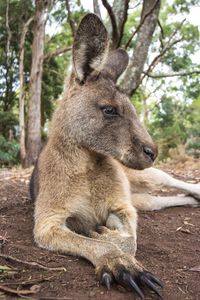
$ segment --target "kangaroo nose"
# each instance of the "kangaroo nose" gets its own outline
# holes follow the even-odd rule
[[[155,150],[154,150],[148,146],[144,146],[143,149],[143,151],[147,157],[148,157],[153,161],[154,161],[157,155],[157,151]]]

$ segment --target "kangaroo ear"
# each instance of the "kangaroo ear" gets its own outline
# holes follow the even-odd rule
[[[90,75],[93,70],[100,72],[103,67],[104,62],[106,58],[108,50],[108,35],[106,29],[100,19],[94,14],[90,13],[85,16],[82,20],[79,26],[74,40],[73,49],[73,61],[75,74],[76,78],[82,82],[86,79],[88,75]]]
[[[119,48],[110,52],[106,61],[103,68],[102,74],[109,77],[115,82],[116,82],[118,78],[125,70],[127,66],[129,61],[129,57],[127,52],[123,49]]]

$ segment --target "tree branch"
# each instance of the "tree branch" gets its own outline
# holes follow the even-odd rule
[[[150,64],[147,70],[145,71],[143,71],[143,76],[141,77],[137,87],[139,86],[145,77],[146,75],[147,77],[149,73],[152,72],[152,71],[159,62],[166,52],[170,49],[176,44],[183,40],[183,38],[175,39],[177,40],[172,41],[173,38],[180,29],[185,21],[187,19],[184,19],[179,25],[169,38],[166,44],[164,45],[162,45],[162,49],[160,53],[156,56]]]
[[[164,47],[164,45],[163,41],[165,38],[164,31],[161,23],[159,19],[158,20],[157,22],[160,29],[160,33],[161,33],[159,37],[160,45],[161,45],[161,49],[165,48]]]
[[[67,20],[71,28],[72,34],[73,38],[75,34],[75,26],[74,22],[71,17],[71,12],[70,7],[69,0],[65,0],[66,7],[68,15],[67,18]]]
[[[147,100],[150,96],[156,92],[162,85],[162,83],[159,84],[159,85],[155,87],[153,91],[149,92],[148,94],[143,97],[143,124],[144,122],[145,126],[149,126],[148,125],[149,120],[148,119],[150,110],[148,109]]]
[[[59,56],[61,54],[63,54],[69,51],[71,51],[72,47],[64,47],[66,48],[61,48],[49,53],[44,56],[44,60],[49,60],[54,57]]]
[[[129,8],[129,9],[134,10],[140,5],[141,5],[142,0],[139,0],[134,6],[130,7]]]
[[[100,10],[98,0],[93,0],[93,10],[96,15],[101,19],[102,19]]]
[[[164,31],[164,30],[161,23],[159,19],[158,18],[157,22],[161,32],[161,36],[163,40],[165,38]]]
[[[102,0],[102,3],[106,9],[109,15],[111,21],[112,29],[112,48],[115,48],[115,44],[116,45],[118,44],[118,40],[119,38],[117,25],[116,18],[111,6],[110,5],[107,0]]]
[[[178,39],[170,43],[169,44],[169,40],[168,42],[164,47],[160,53],[156,56],[150,64],[147,70],[143,72],[143,76],[142,76],[138,85],[139,86],[142,81],[143,81],[144,77],[148,75],[155,67],[167,51],[170,49],[176,44],[183,40],[183,38],[179,38],[181,39]]]
[[[120,85],[123,90],[127,95],[132,96],[135,91],[140,83],[140,79],[144,68],[145,61],[146,61],[149,49],[156,26],[160,9],[160,5],[161,1],[159,0],[144,0],[141,15],[141,19],[140,26],[138,30],[135,48],[123,78],[122,79]]]
[[[170,37],[168,41],[168,45],[170,43],[177,33],[181,28],[183,24],[186,20],[185,17],[177,27]]]
[[[155,0],[155,2],[151,8],[144,16],[141,20],[138,26],[134,32],[132,34],[125,46],[125,48],[126,50],[129,46],[133,38],[140,29],[141,27],[144,23],[147,17],[152,13],[159,1],[160,0]]]
[[[192,71],[187,71],[172,73],[164,73],[156,74],[143,72],[144,74],[151,78],[157,79],[171,77],[182,76],[186,76],[196,74],[200,74],[200,70],[194,70]]]
[[[162,84],[163,83],[160,84],[154,88],[151,92],[150,92],[143,98],[147,99],[158,90],[161,88]]]
[[[113,4],[113,8],[112,8],[114,13],[116,17],[117,28],[118,32],[118,42],[115,46],[117,49],[120,45],[123,34],[125,24],[127,20],[128,14],[129,4],[130,0],[114,0]]]

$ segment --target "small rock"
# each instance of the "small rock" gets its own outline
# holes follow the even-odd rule
[[[90,291],[89,296],[90,297],[94,297],[95,295],[95,291]]]

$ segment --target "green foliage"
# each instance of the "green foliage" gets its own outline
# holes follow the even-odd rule
[[[145,96],[144,91],[140,88],[138,88],[134,94],[131,99],[131,101],[133,104],[136,110],[138,115],[141,115],[143,110],[143,102],[142,104],[143,99]]]
[[[190,149],[198,150],[200,151],[200,110],[200,96],[197,96],[199,97],[195,100],[193,102],[190,107],[190,112],[188,118],[190,125],[188,129],[188,136],[187,149],[192,150]],[[198,87],[200,90],[199,84]]]
[[[200,96],[199,76],[195,75],[170,79],[159,79],[163,87],[158,91],[157,96],[153,95],[146,102],[148,113],[150,131],[161,147],[161,158],[167,156],[170,148],[175,147],[179,144],[187,144],[188,149],[199,147],[200,143]],[[31,0],[9,0],[9,25],[11,32],[10,50],[7,54],[7,46],[8,34],[6,26],[6,9],[7,1],[0,1],[0,129],[0,164],[8,165],[17,162],[18,148],[17,141],[9,142],[9,129],[15,130],[18,124],[19,80],[19,43],[23,24],[34,14],[35,2]],[[179,43],[170,48],[161,59],[154,71],[158,73],[188,71],[195,69],[200,69],[200,65],[194,62],[193,56],[200,48],[200,35],[199,28],[190,22],[187,17],[194,6],[199,4],[199,0],[175,0],[171,1],[163,0],[159,19],[163,30],[158,25],[153,38],[145,69],[162,47],[160,39],[165,46],[175,32],[173,39],[180,39]],[[63,91],[64,81],[71,62],[71,50],[61,55],[44,60],[42,84],[41,111],[42,134],[48,122]],[[58,0],[55,4],[49,14],[45,39],[45,55],[52,53],[61,48],[71,47],[73,40],[73,35],[68,20],[65,0]],[[139,24],[142,4],[133,9],[130,9],[121,43],[123,48]],[[158,85],[158,81],[151,79],[146,87],[139,87],[131,99],[139,115],[142,115],[144,108],[144,98]],[[33,30],[34,22],[31,22],[26,38],[24,64],[25,90],[28,91],[30,75],[31,59],[31,48],[33,37]],[[70,1],[71,17],[76,29],[85,12],[81,0]],[[137,40],[137,33],[132,40],[128,50],[131,56]],[[135,7],[135,1],[130,1],[130,7]],[[28,96],[26,96],[26,104],[25,113],[27,112]],[[56,27],[56,33],[50,31]],[[183,18],[187,19],[182,24]],[[107,22],[108,28],[111,23]],[[153,86],[149,90],[149,85]]]
[[[56,105],[56,101],[62,93],[64,85],[64,79],[66,75],[68,67],[71,62],[71,51],[70,51],[60,56],[53,57],[44,61],[43,68],[42,90],[41,103],[41,109],[42,127],[50,119]],[[51,36],[47,35],[46,39],[45,50],[45,54],[52,53],[58,49],[71,46],[73,42],[73,37],[70,25],[66,20],[66,16],[65,1],[64,1],[54,10],[53,10],[49,20],[50,24],[52,24],[56,22],[61,24],[61,30],[55,35]],[[73,20],[76,29],[82,17],[86,13],[81,4],[80,1],[74,1],[70,2],[72,13],[71,17]]]
[[[13,0],[9,2],[9,12],[8,16],[9,26],[11,34],[10,40],[9,51],[7,51],[8,41],[8,31],[6,25],[6,9],[7,1],[0,1],[0,72],[2,75],[0,79],[0,109],[4,111],[11,111],[18,99],[16,92],[16,87],[19,82],[19,42],[21,34],[23,23],[27,21],[33,13],[33,2],[30,0]],[[32,23],[30,29],[27,35],[25,50],[26,54],[25,59],[25,72],[29,72],[30,66],[31,52],[32,34],[31,29]]]
[[[63,90],[63,81],[65,73],[66,62],[64,62],[61,66],[62,58],[60,62],[58,59],[53,58],[46,62],[44,63],[43,72],[42,88],[41,103],[41,116],[42,126],[44,126],[46,121],[51,118],[52,113],[54,110],[56,101]]]
[[[189,149],[198,147],[200,143],[200,134],[199,130],[200,126],[200,119],[198,111],[195,107],[198,107],[200,110],[200,101],[195,101],[191,104],[187,104],[177,101],[170,97],[163,96],[159,108],[154,110],[153,113],[152,120],[149,125],[151,133],[156,141],[158,142],[160,150],[160,159],[167,158],[170,148],[175,148],[181,144],[187,144]]]
[[[19,161],[19,148],[20,150],[19,144],[18,142],[14,140],[12,141],[8,141],[4,136],[0,135],[0,167],[8,166],[10,167],[13,165],[18,163]]]
[[[18,120],[16,116],[16,115],[11,112],[1,112],[0,110],[0,135],[1,133],[4,137],[8,137],[10,129],[14,131],[15,126],[18,125]]]
[[[133,33],[137,27],[140,21],[140,13],[137,9],[134,13],[128,15],[128,18],[126,23],[125,24],[124,32],[121,43],[121,46],[124,47],[127,43],[131,37]],[[129,46],[130,49],[134,49],[135,45],[135,41],[133,38]]]
[[[18,146],[17,141],[8,142],[10,128],[15,134],[15,129],[19,122],[17,118],[19,107],[19,45],[23,27],[29,18],[34,16],[35,10],[35,2],[31,0],[9,0],[8,22],[11,34],[8,48],[8,29],[6,26],[6,17],[7,1],[0,1],[0,74],[2,75],[0,79],[0,126],[1,142],[0,147],[1,155],[0,160],[1,164],[9,165],[9,159],[11,164],[17,161],[17,156]],[[42,84],[41,107],[41,116],[42,132],[44,136],[44,126],[51,117],[56,105],[56,101],[62,93],[64,84],[64,80],[69,65],[71,61],[71,51],[55,57],[53,56],[48,59],[44,59]],[[45,39],[45,55],[54,52],[58,49],[72,46],[73,37],[70,25],[67,21],[66,4],[64,0],[59,0],[52,8],[48,16],[48,28]],[[31,49],[33,38],[33,30],[34,22],[31,22],[26,36],[25,45],[24,69],[25,89],[26,95],[25,100],[26,104],[25,111],[25,116],[27,119],[28,95],[30,73],[32,56]],[[85,12],[80,0],[75,1],[70,1],[71,15],[76,29],[78,25]],[[52,35],[51,26],[54,28],[57,23],[58,32]]]
[[[160,147],[160,156],[162,160],[167,156],[170,148],[176,147],[180,144],[184,144],[188,145],[188,149],[199,144],[199,127],[200,129],[199,115],[200,107],[198,107],[200,91],[198,74],[194,74],[188,76],[168,78],[151,79],[150,81],[152,86],[156,86],[160,81],[163,87],[156,93],[157,97],[154,107],[152,105],[154,101],[150,100],[148,105],[149,113],[149,123],[150,131]],[[165,45],[174,41],[179,40],[179,42],[174,44],[161,58],[160,62],[152,72],[159,73],[188,72],[194,70],[200,70],[200,65],[195,62],[194,58],[194,54],[200,50],[200,39],[199,41],[200,32],[198,27],[190,22],[188,16],[191,10],[195,5],[199,5],[199,0],[190,1],[184,0],[176,0],[172,1],[162,1],[162,5],[160,15],[160,21],[162,28],[157,27],[150,50],[151,52],[150,56],[154,53],[159,53]]]

